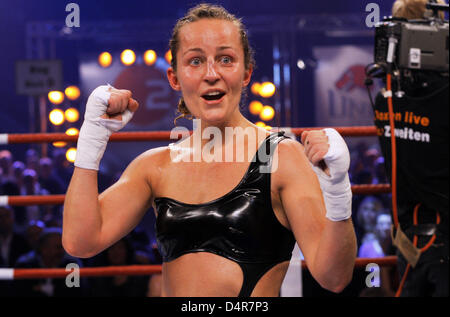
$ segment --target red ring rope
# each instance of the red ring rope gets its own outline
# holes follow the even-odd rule
[[[161,273],[162,269],[162,265],[129,265],[127,266],[89,267],[79,269],[80,276],[83,277],[107,276],[126,275],[148,275]],[[19,269],[2,268],[0,271],[0,280],[5,279],[25,279],[48,278],[64,278],[69,274],[73,272],[73,270],[67,270],[64,268],[41,268]],[[397,256],[385,256],[387,257],[371,258],[357,258],[355,262],[355,268],[364,268],[367,264],[376,263],[381,267],[392,266],[396,265],[397,261]],[[302,261],[302,268],[307,269],[305,261]],[[6,271],[11,274],[2,273]]]
[[[70,136],[63,133],[29,133],[27,134],[8,134],[8,144],[29,143],[46,143],[59,141],[70,142],[76,142],[79,136],[75,135]],[[110,141],[168,141],[175,140],[170,138],[171,131],[147,131],[145,132],[121,132],[113,133],[110,138]],[[376,128],[373,126],[362,126],[358,127],[334,127],[343,137],[369,136],[376,136]],[[303,131],[308,130],[314,130],[323,129],[323,127],[313,127],[309,128],[291,128],[291,130],[296,136],[300,136]]]
[[[62,195],[28,195],[18,196],[20,195],[12,196],[0,196],[7,198],[7,204],[11,206],[16,205],[16,206],[39,205],[49,205],[62,204],[64,203],[65,195],[61,194]],[[386,193],[390,193],[390,184],[378,184],[376,185],[353,185],[352,190],[353,194],[358,195],[382,194]]]

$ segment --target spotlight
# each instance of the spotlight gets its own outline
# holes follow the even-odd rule
[[[171,64],[172,57],[172,53],[171,50],[168,50],[165,55],[165,58],[168,64]]]
[[[66,130],[65,134],[67,135],[74,136],[72,135],[77,135],[79,134],[79,130],[75,128],[70,128]]]
[[[63,124],[65,119],[63,111],[59,109],[53,109],[49,114],[49,119],[51,123],[58,126],[59,125]]]
[[[251,85],[251,92],[255,95],[259,95],[260,87],[261,89],[261,84],[258,82],[256,82]]]
[[[132,50],[128,49],[125,49],[121,54],[121,60],[124,65],[129,66],[133,64],[135,62],[136,58],[135,54]]]
[[[74,147],[70,148],[66,151],[66,158],[69,162],[73,163],[75,161],[76,155],[76,148],[72,148]]]
[[[56,147],[60,148],[63,147],[67,145],[67,143],[62,141],[56,141],[58,142],[54,142],[51,144],[55,147]]]
[[[65,119],[69,122],[76,122],[79,118],[79,111],[75,108],[68,108],[64,113]]]
[[[263,108],[263,104],[261,102],[257,101],[252,101],[249,105],[249,110],[251,114],[255,115],[259,115]]]
[[[303,70],[307,67],[306,66],[305,62],[301,59],[300,58],[297,62],[297,67],[302,70]]]
[[[69,100],[75,100],[79,98],[80,94],[80,89],[76,86],[68,86],[65,90],[65,94]]]
[[[261,84],[261,87],[259,91],[260,95],[265,98],[268,98],[274,95],[276,88],[274,84],[270,82],[265,82]]]
[[[64,100],[64,94],[60,91],[51,91],[48,93],[48,97],[49,101],[56,105],[57,105],[61,104]]]
[[[156,52],[153,50],[147,50],[144,54],[144,60],[145,64],[149,66],[153,65],[156,61],[157,57]]]
[[[103,67],[105,68],[110,66],[112,62],[112,57],[110,53],[108,52],[103,52],[99,55],[98,60],[99,64]]]
[[[264,106],[260,114],[260,118],[265,121],[269,121],[272,120],[275,114],[275,110],[270,106]]]

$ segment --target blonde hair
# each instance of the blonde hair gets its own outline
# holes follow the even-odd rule
[[[177,68],[177,61],[176,57],[179,47],[179,41],[178,34],[182,26],[205,18],[225,20],[232,22],[238,27],[242,46],[244,53],[244,64],[246,71],[251,67],[255,68],[254,52],[249,43],[247,33],[241,20],[219,5],[205,4],[199,4],[188,11],[186,15],[178,20],[174,27],[171,38],[169,42],[169,47],[172,55],[171,65],[175,72]],[[181,97],[178,103],[177,111],[181,114],[175,118],[174,122],[175,126],[177,119],[185,117],[191,120],[192,116],[185,103],[183,98]]]
[[[424,18],[424,15],[426,11],[426,4],[429,0],[396,0],[392,7],[392,15],[395,17],[404,18],[409,20],[412,19],[420,19]],[[440,12],[439,14],[441,18],[445,18],[443,12]],[[444,0],[437,0],[438,3],[445,4]]]

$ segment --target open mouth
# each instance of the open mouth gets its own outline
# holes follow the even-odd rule
[[[220,100],[225,94],[226,93],[220,92],[210,92],[212,93],[205,94],[201,96],[203,98],[208,101]]]

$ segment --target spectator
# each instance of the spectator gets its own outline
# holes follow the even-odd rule
[[[151,247],[149,238],[147,234],[143,229],[138,226],[129,234],[129,238],[135,251],[136,262],[140,264],[148,264],[153,263]]]
[[[392,219],[390,213],[384,211],[377,216],[377,222],[375,230],[376,235],[380,245],[383,252],[383,256],[392,255],[396,252],[393,248],[391,234]]]
[[[25,231],[25,236],[27,241],[29,245],[33,250],[37,250],[38,247],[39,239],[42,233],[46,226],[45,225],[42,221],[38,220],[36,221],[32,220],[29,224]]]
[[[0,195],[11,196],[17,196],[21,194],[20,188],[14,180],[9,179],[0,184]],[[23,230],[26,225],[26,215],[24,206],[12,206],[15,218],[15,231],[19,232],[23,232]]]
[[[25,169],[25,165],[23,162],[19,161],[15,161],[12,166],[14,179],[15,183],[20,187],[24,186],[23,185],[23,173]]]
[[[364,164],[363,160],[364,154],[366,151],[368,147],[366,143],[364,142],[360,142],[350,151],[351,159],[350,176],[352,180],[352,182],[357,183],[352,179],[354,179],[354,175],[358,174],[363,168],[364,170]]]
[[[375,169],[375,164],[376,160],[380,157],[380,155],[379,151],[375,148],[370,148],[364,152],[363,160],[364,168],[368,170],[373,174]]]
[[[30,249],[25,240],[21,235],[13,231],[14,225],[14,213],[12,207],[2,206],[0,208],[0,267],[12,267],[15,262],[20,255],[30,250]],[[0,297],[14,296],[12,295],[11,290],[12,281],[0,281]]]
[[[37,171],[39,170],[39,156],[38,152],[34,149],[31,148],[26,151],[26,163],[25,161],[26,167],[27,169],[31,169]]]
[[[366,258],[376,258],[395,254],[395,249],[393,248],[390,231],[392,223],[390,214],[384,211],[379,213],[378,212],[375,229],[375,233],[373,238],[364,242],[361,246],[359,250],[358,256]],[[391,297],[395,295],[396,284],[398,279],[396,269],[393,267],[380,267],[380,283],[379,292],[373,292],[366,290],[359,295],[362,297]]]
[[[53,161],[53,173],[62,181],[63,185],[63,192],[66,192],[69,183],[73,172],[73,166],[68,162],[66,158],[65,153],[62,149],[57,149],[52,152]]]
[[[21,195],[46,195],[50,194],[46,190],[41,188],[38,182],[38,178],[37,174],[34,170],[30,169],[26,169],[23,174],[23,185],[20,191]],[[33,205],[26,207],[26,217],[27,223],[34,220],[34,221],[43,219],[44,215],[51,212],[51,208],[48,206],[41,206]]]
[[[113,296],[146,297],[149,279],[149,276],[116,276],[112,277],[92,277],[90,282],[92,295],[94,296],[107,297]],[[92,259],[92,265],[97,266],[110,266],[131,265],[136,264],[136,254],[129,237],[125,237]]]
[[[163,274],[160,273],[156,274],[152,274],[149,279],[148,289],[147,293],[147,297],[161,297],[162,283],[162,275]],[[156,264],[162,264],[162,258],[160,253],[159,252],[158,247],[156,241],[152,241],[150,249],[151,249],[151,263]]]
[[[25,254],[18,259],[15,267],[22,268],[65,268],[69,263],[74,263],[81,267],[81,261],[66,254],[62,246],[62,231],[58,228],[48,228],[44,230],[39,239],[37,249]],[[67,287],[65,278],[58,278],[54,279],[49,278],[45,279],[27,279],[14,281],[14,290],[16,295],[31,297],[53,297],[82,296],[86,286],[86,282],[82,280],[79,287]]]
[[[50,195],[63,194],[65,193],[65,186],[62,181],[54,172],[52,159],[46,157],[40,159],[39,164],[40,164],[38,181],[42,189],[45,189]],[[63,206],[59,205],[46,206],[49,213],[44,216],[43,220],[46,222],[52,222],[51,226],[60,226],[62,219],[62,207]]]
[[[358,257],[370,258],[383,257],[387,255],[392,255],[394,252],[392,248],[392,243],[391,236],[390,232],[392,223],[390,214],[383,212],[379,212],[376,218],[376,223],[374,233],[370,238],[364,241],[359,249]]]
[[[51,159],[47,157],[39,159],[39,175],[38,180],[42,188],[46,190],[51,194],[62,194],[65,192],[63,182],[56,175],[53,171],[53,163]]]
[[[11,152],[7,150],[4,150],[0,151],[0,168],[2,171],[2,181],[4,182],[8,180],[13,180],[14,178],[12,166],[13,162],[13,156]]]
[[[356,232],[358,239],[357,238],[359,247],[367,241],[372,241],[375,237],[375,228],[376,224],[377,216],[379,212],[383,211],[383,206],[380,200],[373,196],[366,196],[361,202],[358,207],[356,217]]]
[[[354,176],[353,183],[358,184],[372,184],[373,182],[373,172],[369,169],[363,168],[365,169],[362,169],[358,172],[354,174]]]
[[[384,184],[388,183],[388,179],[387,179],[385,163],[384,157],[380,156],[375,162],[374,171],[374,179],[373,184]]]
[[[5,267],[12,267],[13,265],[20,255],[27,252],[31,249],[26,240],[23,236],[19,234],[14,232],[14,212],[12,208],[7,206],[0,206],[0,266]]]

